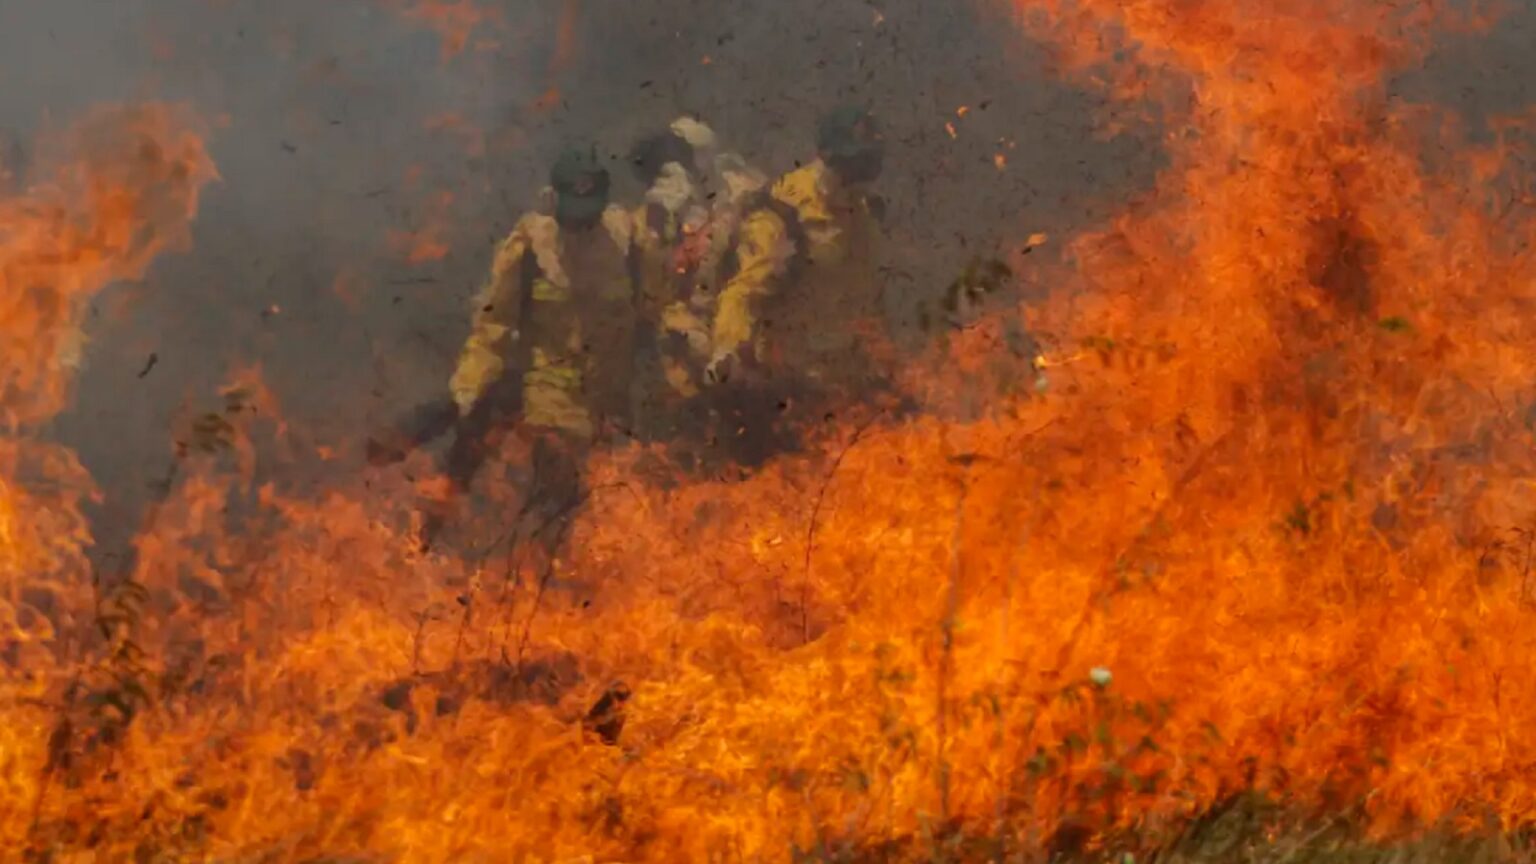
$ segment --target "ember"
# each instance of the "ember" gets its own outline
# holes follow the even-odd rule
[[[1335,823],[1382,845],[1423,834],[1520,836],[1536,823],[1536,579],[1536,449],[1536,214],[1498,184],[1524,185],[1517,118],[1481,145],[1431,109],[1390,96],[1388,77],[1422,58],[1437,32],[1492,23],[1439,5],[1309,0],[1014,0],[1020,34],[1051,45],[1064,75],[1108,91],[1109,124],[1160,123],[1169,151],[1152,191],[1091,231],[1018,234],[998,255],[956,260],[935,345],[898,361],[866,310],[788,334],[778,296],[831,317],[807,283],[870,265],[838,218],[879,218],[905,194],[877,117],[856,108],[826,115],[816,157],[769,180],[689,116],[645,142],[640,205],[615,192],[596,147],[559,158],[545,209],[531,208],[497,247],[453,384],[370,444],[369,465],[317,491],[271,479],[315,453],[254,365],[175,426],[165,474],[122,567],[92,555],[91,477],[47,432],[89,356],[87,302],[182,248],[214,167],[194,119],[162,105],[99,111],[62,135],[0,211],[0,832],[7,860],[430,861],[1026,861],[1177,850],[1216,823],[1250,820],[1249,836]],[[615,369],[584,356],[651,345],[676,391],[658,408],[603,391]],[[409,264],[449,257],[447,190],[422,228],[387,238]],[[487,3],[412,3],[457,52]],[[990,114],[985,101],[944,121],[946,148]],[[1032,170],[1022,148],[1003,154],[981,141],[982,169]],[[793,433],[750,460],[739,442],[775,423]],[[566,3],[555,67],[571,62],[577,3]],[[643,285],[617,298],[580,291],[603,278]],[[622,314],[650,316],[644,339],[607,324]],[[454,437],[441,471],[428,447]]]

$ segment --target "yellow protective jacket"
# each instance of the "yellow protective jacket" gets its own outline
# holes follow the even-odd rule
[[[552,216],[536,213],[525,215],[497,248],[489,276],[474,300],[471,330],[449,385],[462,416],[469,414],[491,386],[505,374],[522,374],[523,421],[532,427],[556,429],[587,439],[593,436],[600,419],[626,413],[635,317],[635,291],[629,264],[633,225],[630,215],[615,205],[603,215],[602,224],[585,231],[563,232]]]
[[[857,338],[851,326],[855,320],[877,314],[878,302],[873,271],[874,220],[864,195],[841,187],[833,172],[820,160],[782,176],[772,185],[766,201],[746,213],[736,232],[730,275],[719,293],[710,337],[714,356],[741,355],[750,347],[757,358],[800,368],[818,378],[834,373],[843,356],[856,350]]]
[[[724,269],[742,216],[768,181],[737,154],[726,153],[716,156],[713,173],[695,178],[681,171],[665,171],[647,195],[647,203],[636,212],[636,242],[642,319],[655,327],[658,342],[656,375],[671,396],[685,398],[696,394],[698,379],[710,357],[710,330]]]
[[[643,325],[652,328],[652,346],[640,360],[651,389],[640,397],[652,412],[663,413],[674,397],[692,395],[692,385],[676,344],[678,335],[686,344],[692,323],[679,316],[679,310],[686,310],[687,274],[682,267],[687,247],[693,243],[701,224],[696,207],[670,208],[656,202],[650,202],[636,210],[636,272],[639,284],[639,315]]]

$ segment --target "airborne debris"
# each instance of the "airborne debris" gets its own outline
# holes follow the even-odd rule
[[[591,708],[583,721],[584,728],[597,734],[605,744],[616,745],[625,723],[625,705],[631,697],[631,691],[624,682],[620,681],[609,686]]]
[[[1013,280],[1014,272],[1006,262],[998,258],[973,258],[966,266],[963,272],[947,287],[942,303],[942,307],[951,326],[961,329],[974,325],[984,312],[989,298],[998,293]]]
[[[1536,391],[1529,213],[1481,214],[1481,184],[1425,166],[1422,124],[1377,123],[1358,108],[1434,34],[1402,35],[1402,5],[1357,0],[1225,0],[1154,16],[1118,0],[1034,4],[1064,67],[1112,90],[1111,110],[1167,117],[1166,167],[1138,199],[1072,236],[1062,260],[1039,262],[1046,297],[1003,304],[1043,233],[973,263],[948,286],[955,319],[981,323],[946,336],[907,371],[924,410],[891,414],[854,450],[858,411],[805,385],[720,405],[709,433],[798,436],[752,470],[650,480],[629,443],[584,458],[593,495],[523,531],[525,501],[539,480],[518,429],[487,443],[507,457],[466,498],[463,547],[420,558],[405,549],[414,500],[444,485],[432,471],[391,472],[360,490],[348,464],[309,474],[318,441],[298,427],[291,443],[251,442],[245,423],[264,393],[235,394],[194,422],[191,444],[252,459],[185,459],[134,546],[139,562],[114,585],[91,568],[93,489],[71,453],[41,437],[68,391],[62,369],[30,367],[74,321],[69,300],[144,270],[144,215],[186,228],[185,173],[143,170],[166,137],[89,167],[80,193],[34,197],[0,213],[2,412],[23,418],[0,441],[0,786],[25,806],[1,808],[0,835],[35,860],[479,860],[870,861],[1123,860],[1162,857],[1158,840],[1256,787],[1285,794],[1287,807],[1345,813],[1363,831],[1416,831],[1463,818],[1518,828],[1536,821],[1532,772],[1536,626],[1530,596],[1533,453],[1528,431],[1504,416]],[[1312,212],[1357,213],[1361,233],[1391,238],[1356,262],[1381,304],[1348,316],[1308,296],[1302,224]],[[981,142],[965,170],[995,184],[986,149],[1026,181],[1048,171],[1035,150]],[[906,157],[886,187],[897,211],[941,221],[948,210],[910,181]],[[556,563],[529,538],[551,524],[573,527]],[[549,601],[579,582],[601,586],[602,600],[580,609]],[[444,292],[421,292],[418,313],[469,289],[444,268]],[[934,144],[933,114],[917,99],[906,124]],[[1057,397],[1029,399],[1030,360],[1040,389],[1050,368]],[[581,684],[579,669],[637,681]],[[1293,369],[1319,351],[1332,359],[1303,375]]]

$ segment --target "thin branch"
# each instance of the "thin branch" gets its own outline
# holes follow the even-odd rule
[[[69,716],[77,699],[84,670],[78,668],[65,690],[63,705],[59,706],[57,719],[49,739],[46,757],[32,809],[32,817],[28,833],[34,839],[40,827],[45,800],[73,736],[73,725]],[[168,499],[181,470],[185,452],[178,449],[146,508],[138,536],[143,536],[153,531],[158,522],[163,503]],[[93,587],[96,597],[96,625],[104,633],[108,632],[101,625],[102,606],[111,602],[110,593],[131,579],[138,560],[131,550],[121,557],[109,585],[104,585],[99,572],[93,573]],[[109,663],[118,659],[119,648],[110,642],[106,646]]]
[[[882,410],[856,428],[848,443],[836,456],[818,491],[807,528],[803,566],[800,603],[802,638],[803,643],[809,643],[809,618],[808,609],[810,582],[815,535],[819,524],[819,518],[828,490],[844,459],[859,441],[866,430],[884,414]]]
[[[961,587],[964,519],[964,508],[970,485],[969,462],[962,462],[955,511],[951,548],[951,563],[946,596],[945,616],[941,623],[942,651],[937,686],[937,727],[940,805],[943,824],[947,825],[950,817],[951,769],[947,759],[949,680],[953,664],[953,649],[955,622],[959,612]]]
[[[1223,434],[1202,450],[1177,479],[1165,501],[1152,512],[1124,549],[1107,563],[1090,588],[1071,631],[1059,650],[1055,668],[1057,672],[1064,672],[1093,615],[1094,609],[1104,597],[1111,593],[1108,588],[1117,563],[1139,547],[1177,498],[1203,471],[1212,453],[1231,440],[1238,430],[1232,429]]]
[[[584,505],[596,492],[621,486],[621,482],[603,485],[589,489],[576,496],[559,510],[548,517],[529,536],[540,536],[557,522],[561,522],[559,531],[546,548],[551,550],[535,594],[534,603],[525,622],[520,638],[516,660],[516,666],[520,674],[532,626],[553,573],[555,555],[553,550],[557,550],[563,544],[572,524],[571,516]],[[510,636],[511,614],[509,609],[507,623],[502,642],[502,657],[506,658],[506,644]]]
[[[507,603],[512,589],[519,546],[519,531],[530,508],[526,500],[512,519],[510,527],[488,545],[476,565],[477,572],[483,566],[484,562],[504,540],[507,544],[502,589],[496,605],[496,612],[505,614],[505,618],[510,626],[511,615],[507,608]],[[471,594],[461,621],[458,639],[455,646],[454,663],[457,663],[458,655],[469,621],[472,604],[475,598]],[[487,644],[488,654],[491,646]]]
[[[73,735],[73,728],[69,716],[77,696],[82,673],[77,670],[65,692],[65,702],[58,710],[58,717],[48,741],[46,760],[33,803],[31,820],[28,832],[29,843],[35,839],[41,826],[43,807],[49,790]]]
[[[521,677],[528,643],[531,637],[532,628],[555,568],[556,556],[551,552],[546,561],[528,617],[525,619],[517,650],[515,669],[519,677]],[[563,519],[560,524],[560,528],[549,546],[551,550],[559,549],[566,537],[572,524],[570,519]],[[575,510],[579,504],[565,509],[565,516]]]

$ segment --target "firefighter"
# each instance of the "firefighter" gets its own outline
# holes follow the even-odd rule
[[[852,404],[886,392],[890,384],[876,367],[859,327],[881,317],[879,292],[874,277],[874,248],[882,206],[869,190],[883,168],[884,144],[880,129],[867,109],[847,106],[825,115],[818,128],[818,158],[783,176],[758,195],[739,220],[723,270],[726,276],[713,305],[708,338],[709,359],[704,374],[712,427],[711,442],[728,461],[744,467],[758,465],[775,454],[796,448],[809,418],[821,414],[835,396],[840,404]]]
[[[690,401],[696,396],[709,355],[709,324],[720,283],[721,268],[745,202],[766,185],[766,177],[751,167],[739,154],[719,151],[713,130],[693,117],[680,117],[662,132],[639,141],[630,154],[638,178],[647,188],[646,199],[636,216],[636,252],[644,346],[635,366],[641,387],[636,408],[648,439],[674,443],[689,423]]]
[[[582,467],[590,447],[619,433],[628,425],[630,369],[635,329],[635,296],[630,264],[633,223],[623,208],[609,203],[610,177],[592,151],[572,150],[559,157],[551,173],[554,212],[525,214],[496,250],[490,276],[475,299],[471,331],[449,384],[459,419],[456,438],[446,457],[451,504],[468,489],[476,472],[509,429],[516,427],[532,444],[532,474],[526,508],[549,540],[557,539],[565,517],[580,505],[584,492]],[[429,514],[422,539],[429,544],[442,524],[445,507]]]
[[[874,244],[883,205],[868,191],[883,169],[884,141],[878,124],[866,109],[850,105],[828,113],[818,129],[818,159],[777,179],[762,203],[743,219],[736,236],[732,274],[720,291],[713,319],[707,381],[723,383],[742,370],[790,370],[818,389],[846,389],[863,385],[873,374],[854,323],[880,317],[880,298],[874,276]]]

